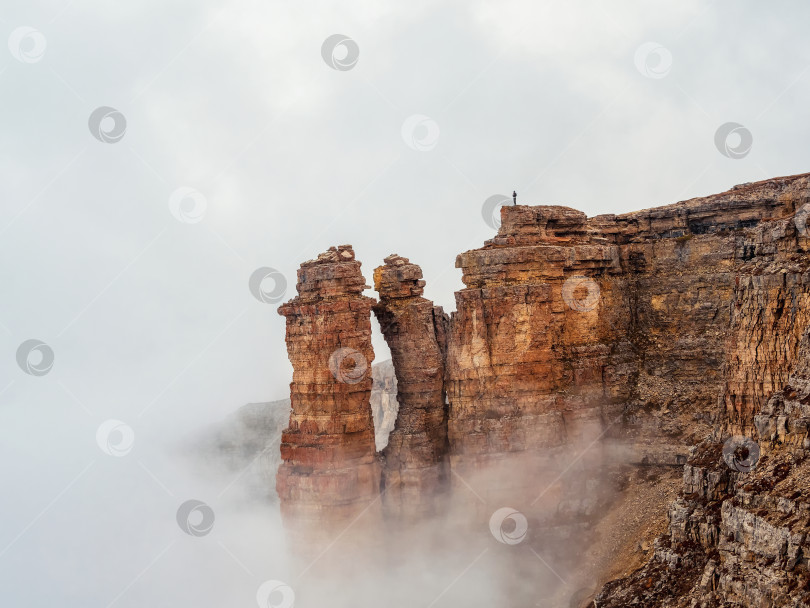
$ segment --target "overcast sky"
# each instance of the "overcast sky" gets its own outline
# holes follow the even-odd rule
[[[161,497],[165,492],[145,469],[161,468],[160,450],[248,402],[284,398],[291,375],[277,303],[258,302],[247,282],[256,268],[274,268],[287,279],[286,299],[293,297],[297,265],[333,245],[352,243],[368,280],[386,255],[396,252],[423,266],[427,297],[453,311],[453,292],[462,287],[454,256],[480,245],[496,231],[481,213],[488,196],[517,192],[521,204],[569,204],[591,215],[632,211],[725,190],[735,184],[810,170],[810,125],[807,121],[810,5],[803,1],[553,2],[523,0],[473,1],[269,1],[127,2],[24,0],[2,4],[0,27],[9,44],[0,51],[0,276],[4,294],[0,306],[0,460],[4,494],[0,541],[0,571],[14,579],[18,603],[51,603],[55,598],[21,573],[59,538],[60,553],[78,538],[58,536],[60,505],[98,504],[98,490],[127,474]],[[134,432],[131,460],[111,458],[96,445],[96,429],[107,419],[123,420]],[[42,375],[25,374],[18,363],[18,346],[35,338],[53,352],[53,368]],[[79,596],[103,605],[158,552],[151,545],[97,597]],[[197,483],[179,470],[159,480],[179,499]],[[727,122],[731,133],[718,148],[716,133]],[[350,40],[331,49],[328,39],[337,33]],[[378,361],[389,356],[377,338]],[[114,514],[119,501],[99,507]],[[24,602],[24,590],[40,595]]]

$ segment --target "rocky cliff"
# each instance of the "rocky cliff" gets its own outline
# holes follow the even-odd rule
[[[742,571],[722,554],[722,516],[731,524],[739,504],[762,504],[759,510],[799,508],[780,501],[768,484],[744,483],[717,465],[718,448],[729,435],[749,436],[765,414],[784,427],[783,401],[772,401],[800,359],[799,344],[810,323],[807,298],[810,290],[807,218],[810,200],[810,176],[798,175],[738,186],[728,192],[634,213],[592,217],[559,205],[502,207],[499,233],[478,249],[460,254],[456,261],[464,283],[449,321],[422,296],[421,270],[404,258],[392,255],[374,274],[380,301],[373,306],[391,350],[400,394],[400,410],[389,445],[380,456],[380,478],[369,450],[368,389],[347,391],[327,367],[332,352],[352,340],[350,347],[371,357],[366,327],[372,301],[360,295],[365,284],[349,247],[331,250],[299,270],[299,296],[279,310],[287,317],[287,343],[294,369],[293,408],[278,484],[283,503],[313,505],[372,500],[374,479],[381,479],[393,513],[430,513],[433,498],[449,480],[451,496],[468,506],[470,492],[478,520],[508,503],[553,538],[572,539],[610,519],[627,490],[627,466],[682,467],[689,457],[685,494],[670,511],[668,539],[656,544],[653,559],[636,574],[611,584],[597,601],[626,606],[637,585],[677,584],[670,601],[686,601],[698,570],[705,579],[710,559],[731,590]],[[355,472],[360,466],[363,484],[318,482],[345,467]],[[742,539],[738,562],[751,562],[752,550]],[[590,572],[598,580],[617,573],[615,567]],[[325,446],[342,446],[324,460]],[[784,528],[794,535],[795,518],[790,518]],[[740,486],[758,497],[736,495]],[[760,475],[775,475],[763,462]],[[713,487],[704,497],[694,487]]]
[[[622,424],[612,428],[609,436],[649,441],[662,435],[674,447],[671,454],[660,453],[655,446],[637,446],[636,457],[676,463],[687,447],[700,438],[707,427],[693,424],[718,414],[714,406],[723,387],[729,385],[727,407],[740,412],[740,424],[750,423],[755,409],[786,377],[786,363],[795,357],[800,329],[806,324],[803,286],[804,267],[793,258],[803,255],[792,216],[810,197],[806,175],[741,186],[722,194],[635,213],[588,218],[582,213],[563,207],[503,207],[499,234],[482,248],[458,256],[466,289],[456,294],[457,312],[453,315],[448,368],[448,393],[451,404],[450,435],[454,454],[481,454],[538,449],[565,441],[582,426],[582,420],[621,412]],[[661,413],[654,421],[647,413],[651,408]]]
[[[375,432],[370,402],[372,380],[369,373],[374,354],[372,349],[370,316],[373,299],[361,294],[367,286],[351,246],[333,248],[301,266],[298,272],[297,297],[279,307],[279,313],[286,317],[286,338],[288,354],[293,367],[289,427],[282,433],[280,450],[282,461],[275,481],[283,516],[293,534],[301,536],[296,544],[305,552],[328,540],[333,530],[345,526],[379,498],[380,468],[376,457]]]
[[[722,431],[695,448],[684,470],[682,495],[669,507],[669,527],[666,534],[657,539],[653,558],[641,568],[624,578],[608,583],[594,602],[598,608],[629,606],[711,608],[726,606],[799,608],[810,605],[810,442],[810,333],[805,333],[794,370],[781,390],[773,394],[755,417],[753,437],[731,436],[724,440]]]

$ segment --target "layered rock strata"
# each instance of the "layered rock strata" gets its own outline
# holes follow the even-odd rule
[[[298,543],[303,547],[317,547],[320,540],[328,540],[332,531],[346,525],[379,498],[380,469],[375,450],[375,433],[370,405],[372,351],[370,313],[374,299],[362,295],[366,284],[351,246],[339,246],[319,255],[317,259],[303,263],[298,271],[297,296],[279,307],[279,313],[286,317],[286,339],[288,354],[293,367],[293,380],[291,384],[291,415],[281,440],[281,459],[276,484],[285,524],[295,534],[315,537]]]
[[[383,478],[392,514],[421,505],[450,478],[455,494],[488,516],[505,503],[525,514],[533,529],[543,528],[545,541],[572,539],[610,505],[611,487],[605,468],[625,464],[682,466],[694,444],[702,443],[689,462],[684,495],[670,510],[670,532],[656,547],[654,561],[606,590],[599,600],[611,606],[625,605],[646,584],[650,605],[672,606],[795,605],[801,578],[805,508],[791,494],[805,492],[798,477],[782,476],[786,465],[803,472],[804,422],[800,376],[793,373],[790,390],[772,402],[800,355],[800,339],[810,325],[810,260],[807,222],[810,211],[810,177],[799,175],[737,186],[728,192],[634,213],[592,217],[567,207],[503,207],[499,233],[482,247],[457,256],[464,284],[449,322],[422,295],[421,272],[404,258],[392,257],[374,274],[381,301],[375,309],[391,350],[400,393],[400,416],[386,451]],[[318,505],[360,505],[379,495],[366,395],[336,391],[323,373],[332,350],[354,339],[350,347],[372,357],[367,329],[371,300],[362,296],[364,282],[349,247],[343,247],[301,267],[298,298],[281,308],[288,321],[288,347],[294,367],[293,411],[278,484],[283,506],[301,504],[315,518]],[[765,433],[766,422],[774,444],[772,453],[743,486],[740,475],[718,465],[723,442],[700,443],[709,435]],[[773,570],[791,590],[783,596],[764,578],[746,588],[748,562]],[[767,523],[777,538],[798,536],[776,551],[766,539],[746,541]],[[443,424],[445,415],[450,476],[440,467]],[[696,589],[721,589],[711,604],[689,593]],[[765,479],[794,479],[788,496]]]
[[[441,309],[422,296],[425,284],[420,267],[397,255],[392,255],[384,259],[385,264],[374,270],[374,285],[381,299],[373,309],[391,351],[397,384],[398,416],[383,453],[384,460],[382,476],[383,504],[388,515],[397,518],[435,513],[447,480],[447,417],[444,388],[444,353],[448,318]]]
[[[810,201],[810,185],[807,174],[739,186],[725,193],[634,213],[592,217],[565,207],[503,206],[499,234],[479,249],[463,253],[456,258],[466,288],[456,294],[457,309],[451,320],[446,388],[451,407],[448,425],[451,459],[458,471],[501,467],[505,457],[524,459],[533,453],[552,454],[560,445],[589,445],[601,435],[601,457],[640,463],[682,464],[689,446],[705,437],[719,413],[716,400],[728,383],[727,407],[740,412],[739,424],[751,423],[756,406],[783,382],[803,328],[807,326],[806,275],[800,259],[807,235],[797,234],[793,215]]]
[[[627,577],[609,583],[595,599],[595,605],[601,608],[617,608],[621,606],[713,608],[723,606],[799,608],[810,605],[810,442],[810,334],[805,334],[796,368],[783,389],[772,396],[755,418],[753,437],[733,436],[724,440],[709,440],[696,448],[684,470],[682,495],[669,507],[669,532],[656,541],[654,556],[647,564]]]
[[[778,195],[787,208],[796,207],[796,215],[763,223],[739,239],[738,247],[742,263],[737,271],[731,310],[731,333],[725,365],[722,399],[728,432],[750,433],[754,415],[766,404],[773,393],[783,388],[795,361],[803,332],[810,324],[810,241],[806,221],[810,209],[807,179],[802,181]]]
[[[806,222],[809,211],[807,176],[766,181],[766,186],[781,185],[769,193],[771,200],[782,205],[772,217],[742,232],[736,239],[737,258],[719,401],[713,437],[697,447],[684,470],[683,495],[670,507],[668,534],[657,541],[654,556],[644,567],[605,586],[595,603],[601,608],[625,606],[629,601],[638,606],[712,608],[716,606],[797,607],[810,605],[809,539],[810,527],[810,474],[808,430],[810,426],[810,325],[807,308],[810,291],[810,250]],[[763,184],[751,184],[745,190],[762,188]]]

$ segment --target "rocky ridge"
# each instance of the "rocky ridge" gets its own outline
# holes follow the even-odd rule
[[[727,436],[752,433],[800,358],[799,346],[808,326],[808,239],[806,224],[810,200],[810,177],[799,175],[742,185],[724,193],[633,213],[593,217],[560,205],[502,207],[499,233],[480,248],[457,256],[464,284],[449,321],[422,296],[421,270],[403,257],[392,255],[374,274],[380,302],[361,296],[365,284],[350,246],[334,248],[299,269],[299,296],[279,309],[287,318],[287,345],[294,368],[293,411],[283,447],[278,492],[291,511],[305,503],[322,516],[328,506],[367,504],[381,493],[373,484],[383,482],[391,513],[429,513],[438,479],[450,479],[451,495],[467,501],[473,492],[479,520],[506,503],[513,506],[554,537],[570,539],[608,515],[621,482],[607,471],[628,466],[686,466],[685,492],[669,511],[669,536],[654,547],[654,558],[634,574],[609,584],[597,600],[598,605],[629,605],[640,584],[654,590],[660,581],[674,590],[666,598],[650,595],[652,601],[686,602],[698,579],[715,580],[707,569],[711,560],[723,598],[730,598],[742,570],[761,545],[746,541],[746,526],[763,527],[737,508],[757,502],[756,518],[791,506],[773,497],[767,484],[752,485],[755,498],[738,495],[738,478],[716,464]],[[347,344],[366,358],[372,357],[366,326],[372,304],[391,348],[402,405],[388,448],[375,460],[369,422],[369,392],[365,386],[346,390],[339,378],[325,373],[334,350]],[[737,605],[754,606],[775,594],[764,579],[752,592],[735,591]],[[351,483],[326,479],[342,468],[364,472]],[[740,536],[739,562],[725,572],[735,549],[721,531]],[[756,469],[775,476],[780,457]],[[788,413],[774,417],[777,435]],[[451,474],[437,474],[445,457]],[[801,467],[791,451],[792,467]]]
[[[721,433],[695,448],[684,470],[682,495],[669,507],[669,531],[656,541],[654,555],[649,562],[629,576],[609,583],[595,600],[597,608],[611,608],[619,606],[713,608],[728,606],[767,608],[798,608],[810,605],[810,443],[808,436],[810,412],[810,331],[804,334],[796,368],[783,389],[773,394],[755,418],[755,437],[731,436],[723,442]]]

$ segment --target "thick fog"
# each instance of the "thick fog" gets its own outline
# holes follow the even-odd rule
[[[253,489],[254,476],[201,457],[193,444],[241,405],[286,398],[291,375],[278,303],[294,296],[296,267],[332,245],[352,243],[369,282],[373,268],[394,251],[423,267],[427,296],[452,311],[454,291],[463,287],[453,261],[459,252],[479,246],[496,232],[489,197],[517,192],[519,204],[567,204],[591,215],[631,211],[724,190],[738,183],[804,172],[810,167],[810,126],[805,118],[810,84],[809,6],[802,2],[707,1],[657,2],[409,1],[285,2],[280,1],[6,1],[0,9],[0,30],[9,42],[0,54],[0,282],[0,466],[3,496],[0,523],[0,603],[4,606],[252,606],[263,582],[273,579],[341,606],[393,605],[392,593],[408,606],[503,605],[503,588],[528,580],[494,565],[493,556],[510,548],[482,528],[480,537],[456,533],[451,512],[435,526],[452,534],[430,560],[379,566],[332,592],[288,560],[277,504]],[[531,584],[560,578],[543,566]],[[375,335],[377,362],[389,357],[383,341]],[[268,605],[283,605],[286,595],[277,588]]]

